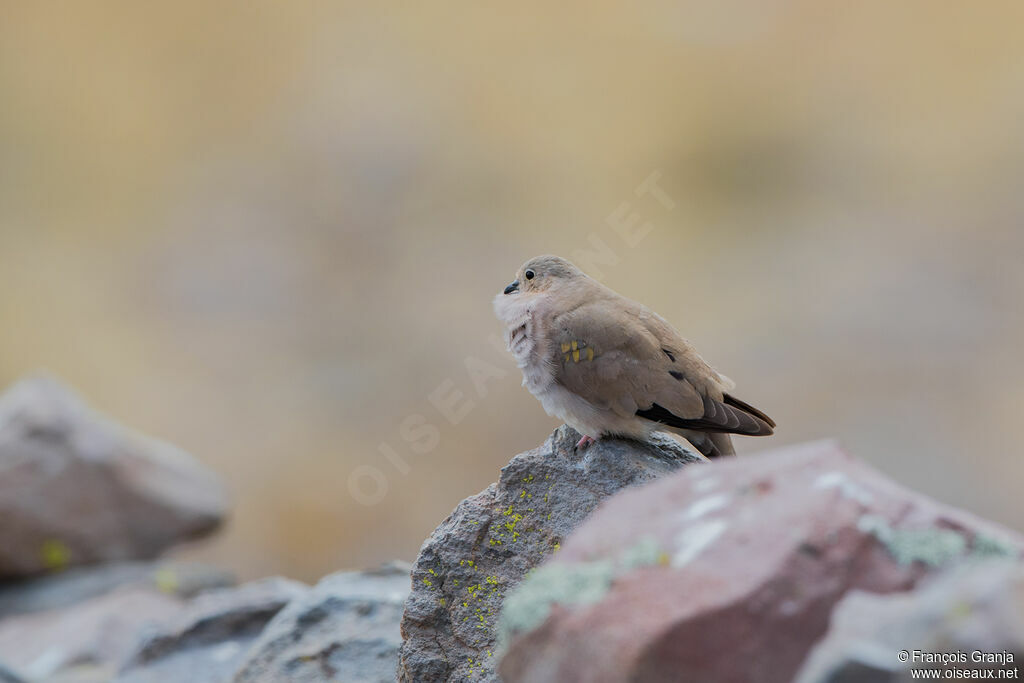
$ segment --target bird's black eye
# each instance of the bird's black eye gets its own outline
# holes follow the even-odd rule
[[[532,270],[526,270],[524,274],[525,278],[529,280],[534,278],[536,273]]]

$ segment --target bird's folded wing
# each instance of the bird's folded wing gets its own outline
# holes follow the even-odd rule
[[[632,303],[599,301],[578,307],[552,319],[552,363],[558,383],[600,409],[609,409],[624,417],[637,416],[678,428],[757,435],[771,433],[771,426],[760,417],[743,410],[747,406],[723,393],[731,385],[698,355],[691,345],[663,320],[647,309]]]

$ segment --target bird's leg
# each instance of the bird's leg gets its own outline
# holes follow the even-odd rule
[[[584,449],[588,446],[596,442],[596,440],[590,436],[584,435],[577,443],[575,447],[577,451],[582,448]]]

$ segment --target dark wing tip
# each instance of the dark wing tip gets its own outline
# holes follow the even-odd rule
[[[763,412],[744,402],[728,394],[724,394],[723,399],[725,403],[754,416],[765,422],[772,428],[776,427],[775,421]]]
[[[774,422],[761,417],[764,413],[750,413],[738,406],[723,402],[704,396],[704,414],[701,418],[689,419],[682,418],[656,403],[647,409],[636,411],[637,416],[676,428],[708,432],[731,433],[752,436],[767,436],[773,434]]]

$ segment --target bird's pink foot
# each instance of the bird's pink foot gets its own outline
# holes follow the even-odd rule
[[[596,442],[596,440],[590,436],[584,435],[578,442],[575,447],[577,450],[584,449],[590,445]]]

